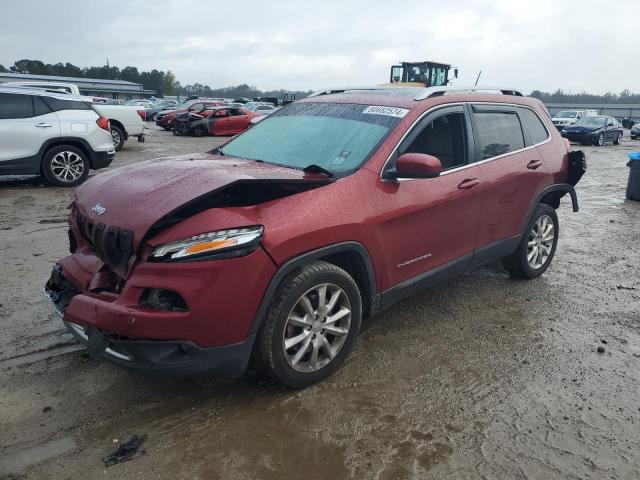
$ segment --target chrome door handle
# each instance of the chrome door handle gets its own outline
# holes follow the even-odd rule
[[[52,127],[52,124],[43,122],[36,124],[35,126],[39,128],[45,128]]]

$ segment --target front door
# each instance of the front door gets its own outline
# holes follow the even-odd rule
[[[387,290],[402,283],[418,282],[439,267],[463,270],[471,264],[478,218],[481,207],[482,178],[478,166],[473,163],[473,150],[469,135],[470,127],[463,105],[440,108],[419,122],[398,148],[397,155],[408,152],[424,153],[438,157],[442,163],[443,171],[439,177],[426,179],[400,179],[396,181],[381,181],[383,212],[378,222],[380,243],[384,252],[384,265],[379,265],[382,288]]]

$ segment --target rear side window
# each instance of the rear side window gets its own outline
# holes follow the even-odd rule
[[[12,119],[29,118],[34,116],[32,100],[30,95],[26,95],[6,93],[0,93],[0,119]]]
[[[521,149],[525,146],[524,138],[522,128],[518,116],[515,112],[485,112],[481,111],[474,114],[477,138],[480,152],[481,160],[485,160],[491,158]]]
[[[38,116],[46,114],[51,113],[51,110],[41,97],[37,96],[32,96],[33,102],[34,112],[34,116]]]
[[[524,130],[528,135],[531,145],[539,144],[545,141],[549,138],[549,134],[545,126],[536,113],[527,108],[520,108],[518,109]]]
[[[45,102],[53,111],[70,110],[91,110],[91,104],[77,100],[62,100],[57,98],[49,97],[42,97]]]

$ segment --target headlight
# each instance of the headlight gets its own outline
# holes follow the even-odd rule
[[[224,230],[197,235],[190,238],[178,241],[167,243],[157,247],[151,252],[151,258],[159,260],[172,260],[176,259],[204,257],[221,254],[228,252],[232,253],[240,251],[248,253],[257,247],[263,235],[263,226],[252,226],[240,228]]]

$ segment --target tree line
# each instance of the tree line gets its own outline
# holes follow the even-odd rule
[[[580,93],[575,93],[565,92],[560,88],[553,93],[534,90],[530,96],[537,98],[546,103],[574,103],[587,105],[590,104],[640,104],[640,94],[633,93],[627,88],[618,94],[610,92],[608,92],[603,95],[595,95],[584,92]]]
[[[202,97],[237,98],[241,97],[252,98],[262,96],[269,96],[281,98],[285,92],[290,92],[283,89],[267,91],[262,91],[255,86],[250,86],[246,84],[213,89],[209,86],[198,83],[182,85],[170,70],[165,71],[154,69],[150,71],[139,71],[137,67],[127,66],[121,69],[116,66],[109,65],[86,67],[81,68],[70,63],[57,63],[53,64],[45,63],[39,60],[22,59],[17,61],[7,69],[0,64],[0,73],[12,73],[46,75],[99,79],[123,80],[142,84],[145,89],[155,91],[158,98],[166,95],[184,97],[195,95]],[[312,91],[294,91],[298,99],[307,95]]]

